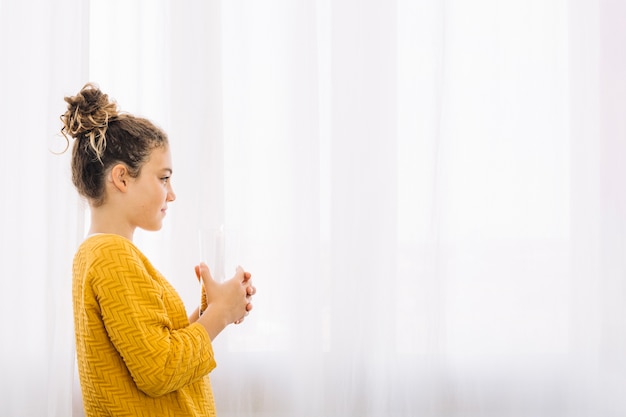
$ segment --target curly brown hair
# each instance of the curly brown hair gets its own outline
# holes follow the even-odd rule
[[[80,195],[88,199],[93,206],[101,206],[105,200],[105,177],[111,167],[119,163],[125,164],[131,176],[137,178],[142,168],[154,148],[168,146],[167,135],[149,120],[119,111],[117,105],[93,83],[87,83],[76,96],[66,97],[67,110],[61,117],[63,124],[61,131],[70,146],[70,137],[75,139],[72,154],[72,180]]]

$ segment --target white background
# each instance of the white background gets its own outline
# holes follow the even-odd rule
[[[64,96],[75,94],[86,81],[97,82],[124,110],[150,118],[169,133],[174,162],[173,186],[177,194],[162,232],[137,234],[135,241],[180,292],[190,311],[198,302],[198,289],[192,267],[199,261],[198,230],[222,226],[237,232],[239,263],[252,272],[258,289],[253,314],[240,326],[229,328],[215,341],[218,367],[212,375],[219,416],[622,416],[626,411],[626,360],[624,232],[625,75],[626,5],[614,0],[510,0],[226,1],[0,1],[0,139],[0,187],[4,200],[0,206],[0,316],[3,322],[0,349],[0,414],[10,416],[64,416],[81,414],[75,375],[71,302],[71,260],[89,216],[70,183],[69,153],[54,155],[66,145],[59,133]]]

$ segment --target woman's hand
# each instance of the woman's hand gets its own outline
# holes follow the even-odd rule
[[[194,268],[198,278],[202,280],[206,294],[207,306],[206,312],[197,320],[204,325],[212,339],[224,328],[229,324],[233,323],[240,324],[252,309],[251,297],[256,293],[256,288],[252,285],[251,274],[238,267],[234,276],[230,279],[220,284],[214,280],[207,265],[202,263]]]

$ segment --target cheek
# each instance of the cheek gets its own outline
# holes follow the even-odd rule
[[[162,206],[165,199],[166,193],[160,185],[154,187],[150,192],[149,196],[150,197],[146,196],[146,210],[156,209],[160,209]]]
[[[155,202],[156,203],[157,198],[159,203],[160,204],[164,204],[162,203],[166,201],[168,192],[166,187],[160,185],[158,189],[154,194]]]

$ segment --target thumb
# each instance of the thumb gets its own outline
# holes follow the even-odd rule
[[[200,263],[200,264],[196,266],[196,274],[199,280],[201,278],[204,283],[206,289],[216,284],[216,282],[212,276],[210,272],[209,267],[203,262]]]

